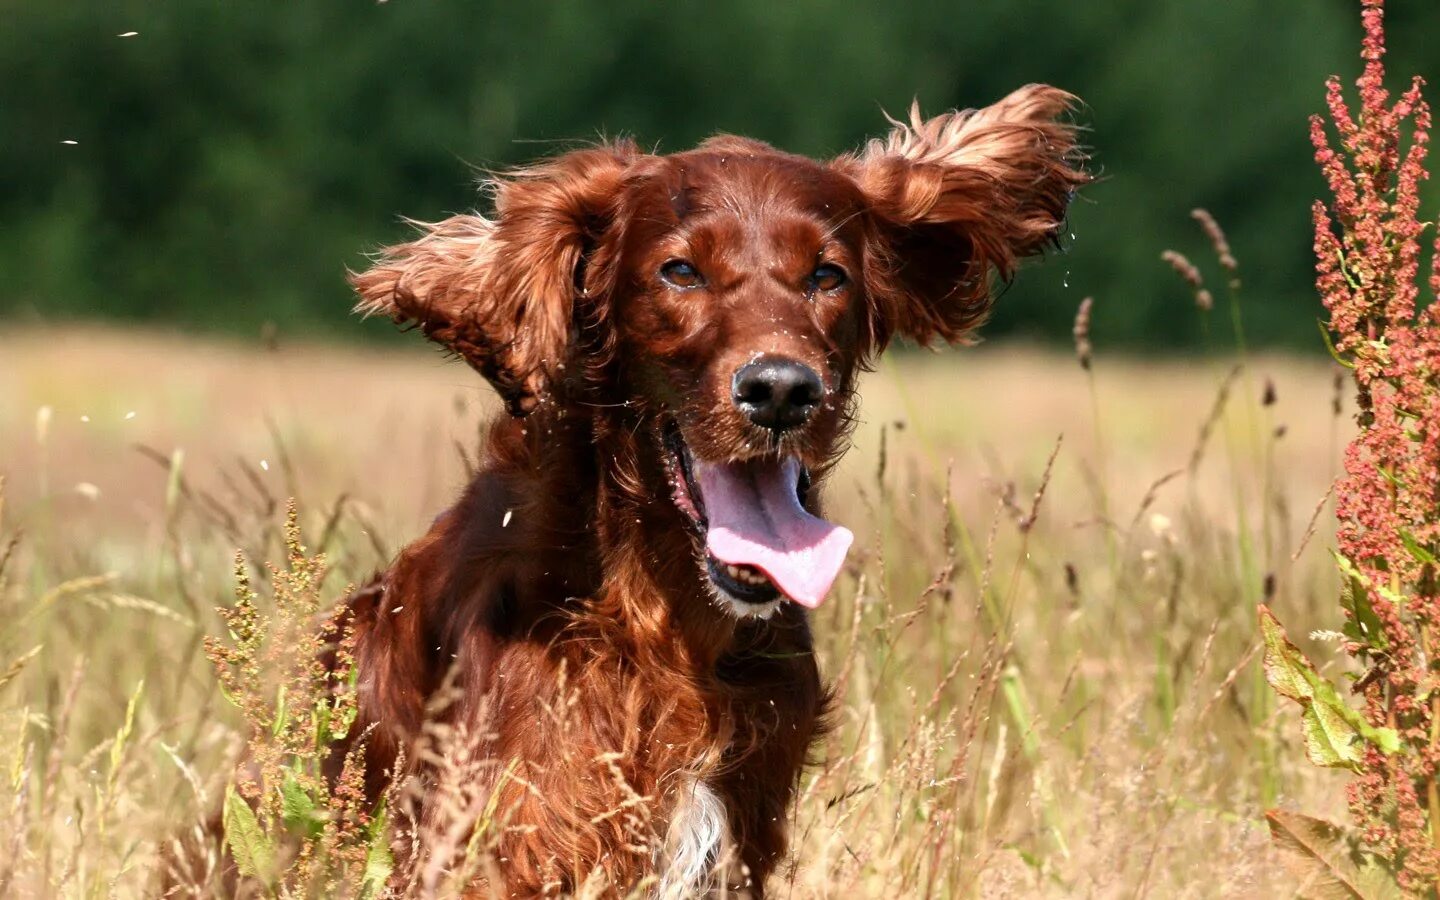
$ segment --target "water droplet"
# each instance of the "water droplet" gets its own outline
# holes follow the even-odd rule
[[[1063,286],[1067,288],[1069,287],[1070,270],[1066,270],[1065,275],[1063,281]]]

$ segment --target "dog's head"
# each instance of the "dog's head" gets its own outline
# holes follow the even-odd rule
[[[1011,278],[1018,262],[1055,240],[1073,192],[1085,179],[1067,113],[1073,98],[1056,88],[1030,85],[988,108],[896,123],[888,137],[828,163],[790,155],[753,140],[720,136],[689,152],[659,157],[622,142],[578,150],[496,180],[494,216],[460,215],[426,227],[419,240],[387,250],[373,268],[354,277],[362,309],[412,323],[468,361],[496,387],[513,416],[526,416],[543,404],[587,403],[628,416],[652,435],[653,479],[667,482],[675,505],[693,528],[706,577],[733,609],[765,614],[784,596],[808,607],[820,602],[838,573],[852,536],[807,511],[809,481],[842,451],[855,375],[898,334],[922,343],[962,340],[988,314],[993,280]]]

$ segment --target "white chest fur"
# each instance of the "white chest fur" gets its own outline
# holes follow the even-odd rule
[[[714,873],[716,863],[729,841],[729,833],[726,810],[723,801],[707,784],[697,779],[690,779],[681,788],[668,827],[660,865],[661,878],[656,896],[662,900],[674,900],[702,896],[716,887]]]

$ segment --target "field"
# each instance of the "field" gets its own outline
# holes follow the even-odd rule
[[[838,726],[801,784],[792,863],[770,886],[777,897],[1272,896],[1288,879],[1270,847],[1262,811],[1276,804],[1340,816],[1342,777],[1305,764],[1296,712],[1271,695],[1258,668],[1255,605],[1265,596],[1315,660],[1341,666],[1333,645],[1304,631],[1338,627],[1328,490],[1353,423],[1338,401],[1327,359],[1221,358],[1122,359],[1100,351],[1089,374],[1069,356],[1020,346],[982,346],[971,350],[893,355],[863,386],[862,424],[829,496],[830,516],[857,531],[851,571],[816,616],[824,670],[839,688]],[[13,539],[0,599],[0,896],[149,896],[161,845],[216,807],[242,736],[200,646],[223,630],[213,608],[230,600],[236,549],[255,562],[284,559],[279,535],[287,498],[297,499],[306,543],[336,566],[325,590],[333,600],[420,531],[460,487],[478,423],[496,408],[479,377],[419,345],[403,350],[284,343],[269,348],[157,333],[14,329],[0,337],[0,555]]]

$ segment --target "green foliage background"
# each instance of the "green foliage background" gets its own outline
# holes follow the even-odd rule
[[[899,113],[917,96],[926,111],[984,104],[1027,81],[1050,81],[1083,96],[1096,162],[1106,178],[1075,208],[1067,255],[1026,272],[1004,298],[989,334],[1021,333],[1062,340],[1081,296],[1097,295],[1096,334],[1141,348],[1182,345],[1197,335],[1188,295],[1157,259],[1167,245],[1208,258],[1187,210],[1208,205],[1227,227],[1243,265],[1251,336],[1262,342],[1315,347],[1308,205],[1323,187],[1310,162],[1305,117],[1322,108],[1323,80],[1344,59],[1346,80],[1358,73],[1359,4],[1338,0],[897,3],[740,0],[735,2],[420,0],[241,3],[230,0],[0,0],[0,273],[0,317],[15,320],[98,316],[249,333],[270,320],[287,332],[378,333],[385,328],[352,322],[342,271],[405,231],[397,216],[432,217],[473,205],[475,167],[514,164],[602,134],[631,134],[664,150],[681,149],[715,131],[736,131],[808,154],[835,154],[884,129],[883,110]],[[1440,75],[1440,5],[1430,0],[1392,0],[1390,71]]]

